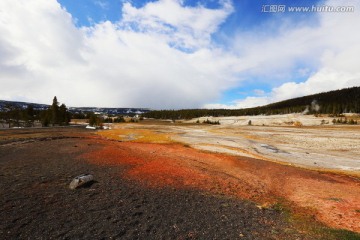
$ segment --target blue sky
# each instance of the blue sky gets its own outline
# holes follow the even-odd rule
[[[0,99],[28,101],[46,103],[55,95],[70,106],[143,107],[158,109],[199,108],[240,108],[256,106],[313,93],[360,85],[360,67],[356,60],[360,52],[359,3],[355,0],[331,0],[321,1],[299,0],[226,0],[197,1],[165,0],[154,1],[100,0],[30,0],[26,2],[18,0],[3,0],[0,4],[1,11],[0,32],[0,62],[2,90],[0,88]],[[290,7],[353,7],[352,11],[335,12],[320,10],[307,12],[303,9],[294,13]]]
[[[314,17],[315,14],[307,13],[297,13],[295,14],[286,12],[284,13],[262,13],[261,11],[263,6],[270,5],[303,6],[313,6],[322,1],[304,0],[261,0],[257,1],[251,0],[240,0],[236,1],[233,1],[234,12],[228,17],[225,23],[221,26],[223,31],[227,34],[239,30],[247,30],[258,27],[261,24],[269,20],[285,16],[291,18],[295,21],[308,19]],[[127,1],[117,0],[85,0],[81,1],[67,0],[60,0],[58,1],[77,20],[77,26],[89,26],[95,23],[108,20],[114,22],[121,20],[122,14],[122,4]],[[203,1],[190,0],[186,1],[183,1],[183,6],[194,7],[198,6],[200,4],[210,9],[215,9],[221,7],[221,4],[217,1]],[[138,1],[131,1],[132,5],[138,8],[145,6],[149,2],[155,2],[153,1]]]

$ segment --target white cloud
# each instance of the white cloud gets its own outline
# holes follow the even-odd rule
[[[219,27],[234,10],[230,1],[221,1],[221,7],[217,9],[208,9],[200,4],[195,7],[184,6],[181,0],[162,0],[148,3],[141,8],[135,8],[129,1],[123,4],[123,18],[115,23],[108,22],[94,23],[91,27],[75,28],[73,17],[54,0],[0,0],[0,99],[19,100],[47,103],[56,95],[60,101],[70,106],[96,106],[170,108],[186,108],[206,106],[231,107],[251,107],[302,95],[356,85],[360,85],[359,75],[360,69],[358,58],[360,54],[360,13],[319,13],[319,24],[311,26],[304,25],[292,30],[288,24],[278,27],[282,30],[276,35],[258,37],[259,32],[239,33],[227,48],[230,52],[212,43],[211,36],[218,31]],[[272,79],[274,88],[270,93],[264,94],[259,86],[254,96],[234,101],[229,105],[205,105],[220,98],[222,92],[247,80],[255,78]],[[305,82],[295,83],[290,79],[311,75]]]
[[[268,97],[246,97],[245,99],[241,100],[236,100],[232,102],[230,103],[232,104],[207,104],[203,107],[210,109],[232,109],[245,108],[249,108],[254,107],[261,106],[265,105],[269,103],[269,101]]]
[[[229,108],[233,109],[254,107],[266,105],[271,103],[289,99],[313,94],[323,92],[345,88],[347,87],[360,86],[360,71],[356,73],[350,73],[348,72],[325,68],[323,68],[304,82],[297,83],[295,82],[287,82],[283,84],[278,87],[273,88],[271,92],[265,96],[247,97],[244,99],[235,100],[229,104],[207,104],[203,107],[210,108]]]
[[[153,34],[156,33],[165,36],[166,40],[171,43],[176,47],[184,48],[194,50],[204,47],[208,47],[211,40],[211,34],[217,31],[220,24],[224,22],[229,14],[233,11],[233,7],[229,1],[223,1],[221,9],[208,9],[200,5],[196,7],[184,7],[181,0],[159,0],[159,1],[147,3],[143,8],[135,8],[129,2],[124,4],[123,11],[123,17],[122,24],[132,26],[135,24],[137,28],[141,31]]]
[[[125,3],[123,9],[124,19],[116,23],[106,22],[95,24],[91,27],[78,29],[74,25],[71,15],[54,0],[2,0],[0,4],[0,52],[0,67],[3,73],[0,77],[0,99],[18,100],[19,96],[30,101],[47,103],[57,94],[59,100],[71,106],[100,106],[168,108],[197,107],[219,95],[221,90],[232,84],[233,76],[228,70],[234,60],[232,56],[211,45],[210,36],[232,11],[231,4],[224,2],[221,9],[210,10],[202,6],[192,7],[185,7],[178,1],[161,1],[148,4],[138,10],[129,3]],[[191,52],[186,53],[170,46],[181,48],[190,48]],[[166,8],[166,15],[160,10]]]
[[[244,75],[249,78],[254,77],[262,77],[270,80],[275,87],[266,96],[252,97],[236,100],[221,107],[236,108],[253,107],[291,98],[354,86],[360,86],[360,62],[356,60],[360,54],[360,32],[355,29],[360,29],[360,15],[358,10],[360,6],[358,2],[350,1],[349,5],[355,5],[356,12],[350,13],[319,13],[319,24],[311,27],[305,26],[296,29],[284,28],[280,34],[266,39],[260,39],[256,40],[254,33],[248,34],[241,34],[237,36],[237,41],[234,42],[234,47],[240,54],[240,59],[245,63],[239,66]],[[346,5],[343,1],[328,1],[324,4],[329,6]],[[315,68],[313,72],[308,68],[301,67],[297,69],[297,65],[299,61]],[[303,77],[309,74],[311,75],[302,82],[297,83],[290,80],[293,78]],[[212,108],[217,105],[208,104],[204,107]]]
[[[0,79],[1,84],[0,93],[1,98],[12,99],[17,96],[23,96],[24,99],[36,99],[45,100],[38,97],[46,92],[54,92],[57,87],[56,80],[68,80],[59,78],[59,72],[62,75],[70,74],[63,71],[69,66],[84,64],[81,54],[82,34],[74,26],[68,13],[61,9],[59,4],[55,1],[0,1],[0,51],[7,53],[4,55],[0,54],[0,67],[5,74],[1,74]]]

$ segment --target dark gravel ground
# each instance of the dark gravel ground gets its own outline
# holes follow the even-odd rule
[[[133,182],[122,177],[126,168],[119,166],[98,166],[79,160],[78,156],[90,149],[99,148],[107,141],[94,138],[80,130],[44,130],[34,130],[34,135],[27,133],[25,135],[15,131],[18,136],[10,138],[11,132],[0,132],[3,138],[7,133],[6,141],[0,138],[0,239],[313,239],[304,233],[299,233],[287,220],[287,214],[278,210],[260,209],[252,202],[228,198],[224,196],[214,196],[194,190],[183,190],[167,188],[159,189],[146,187],[138,182]],[[92,173],[96,181],[85,187],[70,191],[68,186],[72,178],[83,173]],[[74,138],[81,135],[81,138]]]

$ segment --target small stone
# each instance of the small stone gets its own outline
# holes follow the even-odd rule
[[[89,174],[83,174],[78,176],[73,179],[69,186],[70,189],[75,189],[83,185],[92,181],[93,181],[94,178],[93,175]]]

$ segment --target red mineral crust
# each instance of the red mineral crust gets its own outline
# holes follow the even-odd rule
[[[98,150],[84,154],[82,158],[95,164],[106,165],[127,165],[126,177],[135,180],[142,182],[149,187],[191,188],[214,194],[223,194],[244,199],[249,199],[259,203],[262,207],[268,207],[282,199],[296,212],[312,214],[320,221],[332,227],[346,229],[360,233],[360,180],[348,176],[318,172],[256,159],[204,152],[178,144],[163,144],[108,141],[108,144],[104,145]]]

